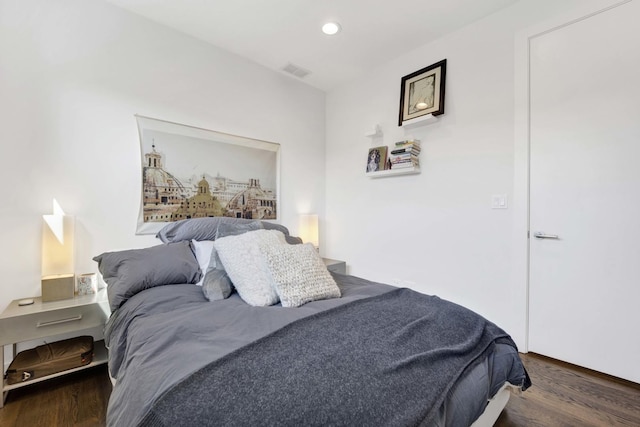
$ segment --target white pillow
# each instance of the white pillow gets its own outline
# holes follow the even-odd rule
[[[214,246],[227,273],[241,298],[247,303],[253,306],[268,306],[278,303],[278,296],[272,285],[272,279],[262,254],[265,247],[286,245],[285,235],[281,232],[276,230],[255,230],[240,235],[224,237],[216,240]]]
[[[341,293],[339,288],[312,244],[308,243],[301,245],[287,245],[271,246],[264,249],[265,260],[273,279],[275,288],[283,307],[298,307],[311,301],[341,297]]]
[[[200,241],[192,240],[193,248],[194,246],[195,255],[202,273],[202,278],[195,284],[198,286],[202,286],[207,269],[210,262],[211,254],[213,250],[213,246],[214,242],[209,240],[204,241]]]

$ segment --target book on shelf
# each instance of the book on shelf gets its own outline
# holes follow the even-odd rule
[[[392,164],[391,170],[404,169],[406,168],[419,167],[419,164],[412,162],[404,162],[406,163],[402,163]]]
[[[419,146],[420,144],[420,140],[406,140],[402,141],[399,141],[395,143],[395,147],[398,148],[399,148],[402,146],[408,145],[412,145]]]
[[[409,161],[407,162],[403,162],[393,163],[391,164],[391,168],[395,168],[401,166],[412,165],[419,166],[419,162],[415,161]]]
[[[408,153],[419,154],[421,150],[420,144],[416,141],[409,142],[399,142],[391,149],[390,154],[397,154]]]
[[[391,153],[406,152],[418,152],[422,149],[420,145],[413,142],[409,142],[409,143],[398,144],[397,142],[395,146],[392,146],[390,151]]]
[[[419,158],[417,154],[409,153],[404,153],[402,154],[398,154],[389,156],[389,160],[390,159],[392,163],[404,160],[416,160]]]
[[[412,163],[417,164],[419,163],[419,159],[417,158],[411,158],[407,159],[399,159],[391,162],[392,165],[402,163]]]
[[[419,146],[413,146],[409,147],[397,148],[391,151],[390,154],[391,154],[413,153],[418,154],[421,150]]]
[[[411,157],[413,158],[398,159],[392,160],[391,163],[392,167],[394,167],[397,165],[411,164],[415,165],[419,165],[419,158],[415,157]]]

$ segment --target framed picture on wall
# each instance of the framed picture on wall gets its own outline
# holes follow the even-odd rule
[[[142,166],[141,201],[136,234],[155,234],[168,223],[185,219],[220,216],[250,219],[279,220],[279,182],[280,148],[279,144],[136,115],[139,131]]]
[[[429,114],[436,116],[444,113],[445,97],[446,59],[436,63],[405,76],[401,79],[400,110],[398,126],[402,126],[404,122]]]
[[[387,157],[387,146],[380,146],[369,149],[366,168],[366,173],[380,171],[386,169]]]

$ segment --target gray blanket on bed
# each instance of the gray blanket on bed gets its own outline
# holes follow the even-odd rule
[[[168,390],[158,399],[142,421],[142,426],[215,425],[390,425],[399,426],[428,425],[448,392],[465,370],[470,368],[498,341],[513,344],[507,334],[495,325],[469,310],[450,302],[405,289],[398,289],[384,294],[352,302],[296,321],[206,366]]]

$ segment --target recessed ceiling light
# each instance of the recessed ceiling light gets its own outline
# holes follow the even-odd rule
[[[340,32],[341,28],[340,24],[336,22],[328,22],[322,26],[322,30],[324,34],[329,35],[334,35]]]

